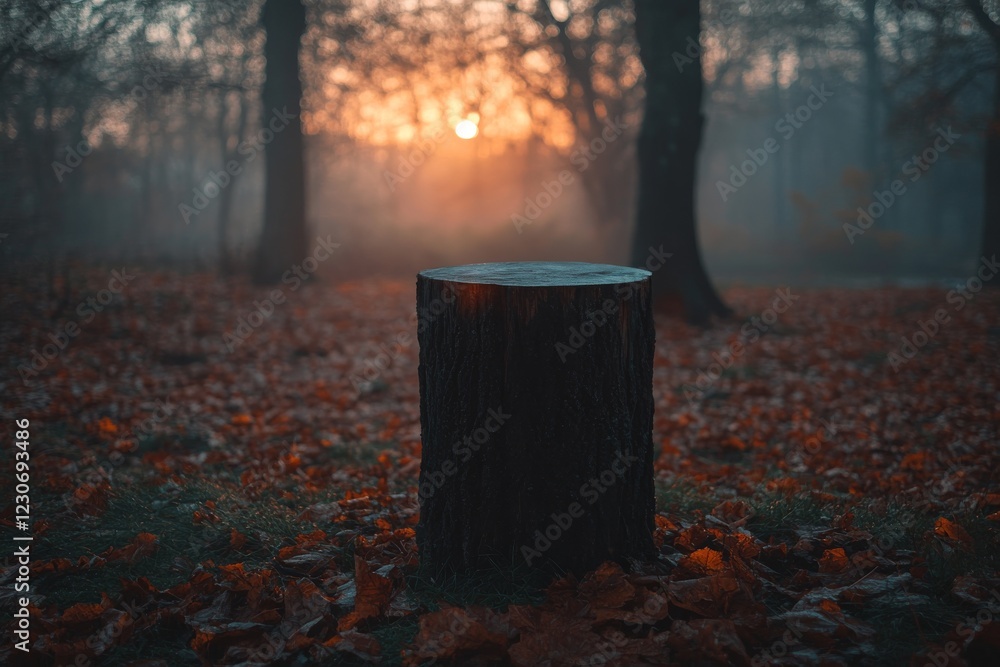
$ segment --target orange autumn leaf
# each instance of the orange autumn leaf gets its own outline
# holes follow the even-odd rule
[[[75,569],[75,565],[70,559],[64,558],[49,559],[51,560],[36,561],[32,563],[31,570],[32,574],[54,573],[69,572]]]
[[[680,526],[667,517],[660,514],[654,516],[655,525],[658,530],[675,532],[680,530]]]
[[[928,460],[929,456],[926,451],[921,451],[908,454],[901,461],[900,466],[902,469],[913,470],[922,470],[925,466]]]
[[[204,512],[200,510],[195,510],[192,516],[192,521],[194,524],[211,523],[216,522],[220,519],[210,512]]]
[[[826,549],[819,561],[819,571],[823,573],[839,573],[849,568],[850,562],[845,550],[842,548]]]
[[[754,510],[745,501],[739,500],[738,501],[726,500],[721,503],[711,510],[711,514],[729,523],[733,523],[752,515]]]
[[[157,550],[158,544],[158,539],[156,535],[144,532],[138,534],[130,543],[121,549],[114,552],[114,556],[119,559],[129,562],[134,562],[151,555]]]
[[[747,449],[747,444],[740,438],[732,435],[722,441],[721,445],[725,448],[729,448],[738,451],[743,451]]]
[[[972,538],[962,526],[944,517],[941,517],[936,520],[934,527],[934,534],[939,537],[943,538],[967,548],[972,546],[973,542]]]
[[[824,611],[828,612],[833,614],[842,612],[840,606],[834,601],[825,599],[819,602],[818,607]]]
[[[100,432],[106,434],[113,434],[118,432],[118,427],[111,419],[107,417],[102,417],[98,423],[98,427]]]
[[[80,514],[84,515],[99,516],[107,509],[109,485],[105,481],[94,485],[85,483],[73,491],[73,507]]]
[[[422,615],[419,620],[419,631],[404,656],[404,665],[415,667],[430,664],[452,664],[450,660],[463,651],[475,651],[502,658],[509,640],[503,626],[509,621],[490,609],[475,607],[463,608],[447,607],[438,611]],[[511,607],[511,614],[518,609]]]
[[[246,414],[237,414],[232,419],[232,424],[237,425],[249,425],[253,423],[252,415]]]
[[[359,612],[353,611],[338,619],[337,630],[341,633],[352,629],[361,621],[365,619]]]
[[[578,586],[578,594],[588,600],[594,607],[604,609],[615,609],[620,608],[635,597],[635,589],[628,581],[620,565],[614,563],[606,562],[584,578]]]
[[[95,620],[102,614],[107,607],[99,603],[94,604],[78,603],[66,609],[62,616],[63,623],[71,624],[87,622]]]
[[[751,536],[743,533],[734,533],[723,538],[723,543],[727,549],[744,559],[749,559],[758,556],[761,552],[761,548],[754,540]]]
[[[722,553],[711,548],[707,547],[697,550],[680,560],[679,566],[684,568],[689,571],[704,575],[714,574],[723,571],[725,567]]]
[[[695,524],[681,531],[674,542],[674,546],[683,550],[688,550],[693,551],[701,547],[708,541],[709,535],[707,530],[698,524]]]
[[[720,612],[728,603],[729,598],[739,590],[739,583],[735,576],[729,573],[721,573],[715,575],[688,580],[672,581],[669,585],[668,597],[671,604],[703,616],[711,616]]]
[[[789,477],[786,477],[775,480],[771,480],[766,483],[766,487],[770,492],[781,493],[788,496],[792,496],[801,490],[801,485],[796,479]]]
[[[198,653],[206,652],[209,646],[215,637],[215,634],[205,632],[198,630],[192,639],[190,645],[191,649]]]
[[[355,611],[359,620],[381,616],[388,608],[392,597],[393,585],[392,581],[374,572],[363,558],[355,555],[355,584],[356,588]]]

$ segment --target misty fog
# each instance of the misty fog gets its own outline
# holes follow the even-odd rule
[[[582,93],[553,35],[497,2],[308,2],[309,28],[302,45],[309,233],[331,236],[352,250],[332,271],[344,275],[407,275],[424,266],[499,260],[556,259],[626,262],[636,194],[635,148],[642,120],[643,82],[628,3],[552,2],[552,10],[594,65]],[[697,210],[701,246],[710,271],[722,280],[755,280],[793,274],[803,280],[937,279],[960,273],[976,258],[981,238],[984,186],[982,138],[993,94],[991,46],[970,17],[945,3],[910,6],[842,0],[768,3],[738,0],[703,2],[703,39],[673,56],[679,70],[704,57],[706,130],[699,158]],[[258,97],[263,69],[257,11],[193,3],[144,2],[141,12],[125,3],[75,3],[40,18],[15,2],[6,11],[40,55],[20,62],[5,75],[2,192],[6,232],[33,238],[33,253],[67,258],[125,258],[212,267],[225,247],[236,263],[246,262],[262,224],[265,124]],[[598,129],[583,132],[573,100],[584,92],[596,97]],[[462,140],[454,129],[463,118],[474,118],[478,136]],[[874,201],[886,207],[879,216],[863,216]],[[117,32],[103,33],[101,20],[114,22]]]

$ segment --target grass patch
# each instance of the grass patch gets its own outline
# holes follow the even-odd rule
[[[440,610],[442,602],[452,606],[484,606],[501,610],[511,605],[524,604],[528,605],[539,604],[544,600],[544,591],[552,576],[536,568],[520,567],[497,567],[467,575],[450,575],[436,578],[426,569],[420,568],[407,579],[407,591],[419,605],[432,611]]]
[[[376,441],[363,443],[355,442],[333,444],[323,450],[329,458],[327,460],[319,459],[316,463],[321,464],[333,462],[341,464],[350,464],[362,466],[371,465],[377,462],[378,458],[383,452],[397,450],[399,446],[397,442],[391,441]]]
[[[65,607],[78,602],[97,602],[102,592],[114,595],[120,588],[120,578],[146,577],[159,588],[166,588],[188,580],[194,567],[209,559],[220,565],[241,562],[250,569],[266,566],[282,546],[292,543],[296,535],[317,529],[317,524],[295,519],[313,499],[302,499],[294,505],[273,497],[249,500],[236,485],[216,481],[192,481],[181,487],[174,485],[129,487],[115,491],[109,498],[107,510],[100,516],[76,519],[54,527],[38,545],[37,558],[44,559],[63,557],[74,560],[99,554],[109,547],[123,547],[143,531],[158,536],[158,547],[155,553],[132,564],[114,562],[84,572],[43,579],[39,586],[52,603]],[[194,523],[193,517],[196,510],[205,511],[206,501],[213,501],[218,522]],[[247,536],[247,548],[242,551],[232,550],[229,537],[234,529]]]
[[[371,632],[378,641],[381,648],[382,660],[379,665],[394,667],[402,664],[401,651],[413,641],[419,629],[419,624],[415,619],[405,618]],[[348,661],[336,664],[352,664]],[[353,664],[366,664],[358,661]]]
[[[127,642],[117,646],[100,660],[99,664],[109,667],[127,667],[143,660],[162,660],[168,665],[179,667],[199,667],[202,663],[196,653],[188,647],[188,643],[192,636],[189,630],[169,631],[160,626],[154,626],[136,634]]]
[[[906,593],[900,591],[899,595],[887,594],[876,597],[850,610],[853,616],[870,625],[876,632],[874,663],[881,665],[898,665],[901,656],[911,656],[926,646],[928,642],[941,641],[955,626],[954,618],[960,613],[959,607],[946,599],[934,597],[924,597],[916,599],[905,599]]]
[[[854,506],[850,509],[854,516],[853,524],[860,529],[870,532],[878,539],[883,550],[896,549],[918,550],[925,534],[932,529],[936,517],[917,508],[896,502],[891,502],[881,507],[877,507],[872,503]]]
[[[779,537],[786,537],[806,527],[820,527],[829,525],[838,509],[835,505],[818,503],[811,494],[799,494],[792,496],[761,490],[749,499],[749,503],[754,513],[748,524],[749,530],[759,538],[766,539],[772,536]]]
[[[668,482],[658,479],[655,485],[656,507],[659,512],[690,518],[698,511],[707,512],[716,506],[720,501],[713,493],[705,490],[703,486],[694,484],[686,479],[678,477]]]

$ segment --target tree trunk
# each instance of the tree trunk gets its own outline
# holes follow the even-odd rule
[[[865,17],[861,32],[861,45],[865,60],[865,130],[862,134],[864,144],[862,148],[866,170],[870,175],[873,188],[879,186],[883,174],[879,162],[881,151],[882,130],[881,115],[882,82],[881,63],[878,52],[878,26],[875,15],[877,0],[865,0]]]
[[[530,566],[552,571],[584,572],[608,560],[620,562],[653,557],[652,531],[655,508],[652,471],[652,370],[654,342],[649,272],[607,265],[533,262],[477,265],[422,271],[417,280],[420,404],[423,449],[419,493],[421,511],[417,537],[422,562],[434,572],[465,572],[492,566]]]
[[[689,48],[689,37],[697,43],[700,32],[700,9],[698,0],[636,0],[636,26],[641,58],[646,71],[646,110],[638,147],[639,169],[639,198],[631,264],[654,270],[654,291],[658,303],[680,302],[689,321],[703,324],[713,315],[725,317],[731,314],[711,284],[703,265],[697,237],[695,207],[697,157],[703,129],[702,100],[703,84],[700,54]],[[656,253],[672,253],[672,257],[661,262]]]
[[[227,126],[227,117],[229,113],[228,92],[223,90],[220,94],[219,105],[218,131],[220,146],[220,155],[223,166],[234,160],[238,160],[238,147],[245,134],[247,117],[247,103],[242,92],[236,94],[239,110],[235,132],[235,140],[233,148],[229,148],[230,133]],[[222,275],[232,275],[235,270],[235,264],[230,244],[229,233],[231,226],[233,202],[237,184],[234,179],[219,195],[218,228],[218,250],[219,268]]]
[[[773,179],[773,199],[774,211],[773,232],[782,247],[789,242],[789,236],[794,230],[787,224],[785,178],[785,165],[784,154],[780,151],[770,159],[774,162]],[[772,55],[774,65],[772,75],[772,95],[774,106],[774,113],[779,116],[785,107],[779,77],[780,69],[779,65],[782,52],[780,48],[773,48]]]
[[[230,182],[227,187],[221,189],[219,196],[219,203],[217,225],[217,250],[219,270],[222,275],[231,275],[232,271],[231,257],[229,249],[228,230],[230,222],[232,201],[232,191],[236,184]],[[219,153],[221,166],[224,170],[230,158],[229,141],[230,135],[227,124],[229,115],[228,92],[221,88],[218,92],[217,137],[219,144]]]
[[[283,273],[306,256],[307,243],[303,137],[300,118],[302,91],[299,67],[300,42],[306,26],[303,0],[266,0],[261,19],[266,34],[265,53],[265,79],[262,92],[262,130],[265,140],[269,132],[273,137],[266,146],[265,168],[266,172],[264,222],[252,276],[258,284],[276,283]]]
[[[1000,182],[1000,63],[998,63],[995,79],[994,96],[992,118],[987,129],[984,172],[984,207],[982,253],[988,259],[1000,253],[1000,188],[997,187]],[[1000,281],[991,281],[987,283],[996,286],[1000,285]]]

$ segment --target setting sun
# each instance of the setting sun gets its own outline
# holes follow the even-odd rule
[[[474,138],[478,135],[479,131],[477,124],[471,120],[465,119],[455,125],[455,133],[459,138],[468,140]]]

